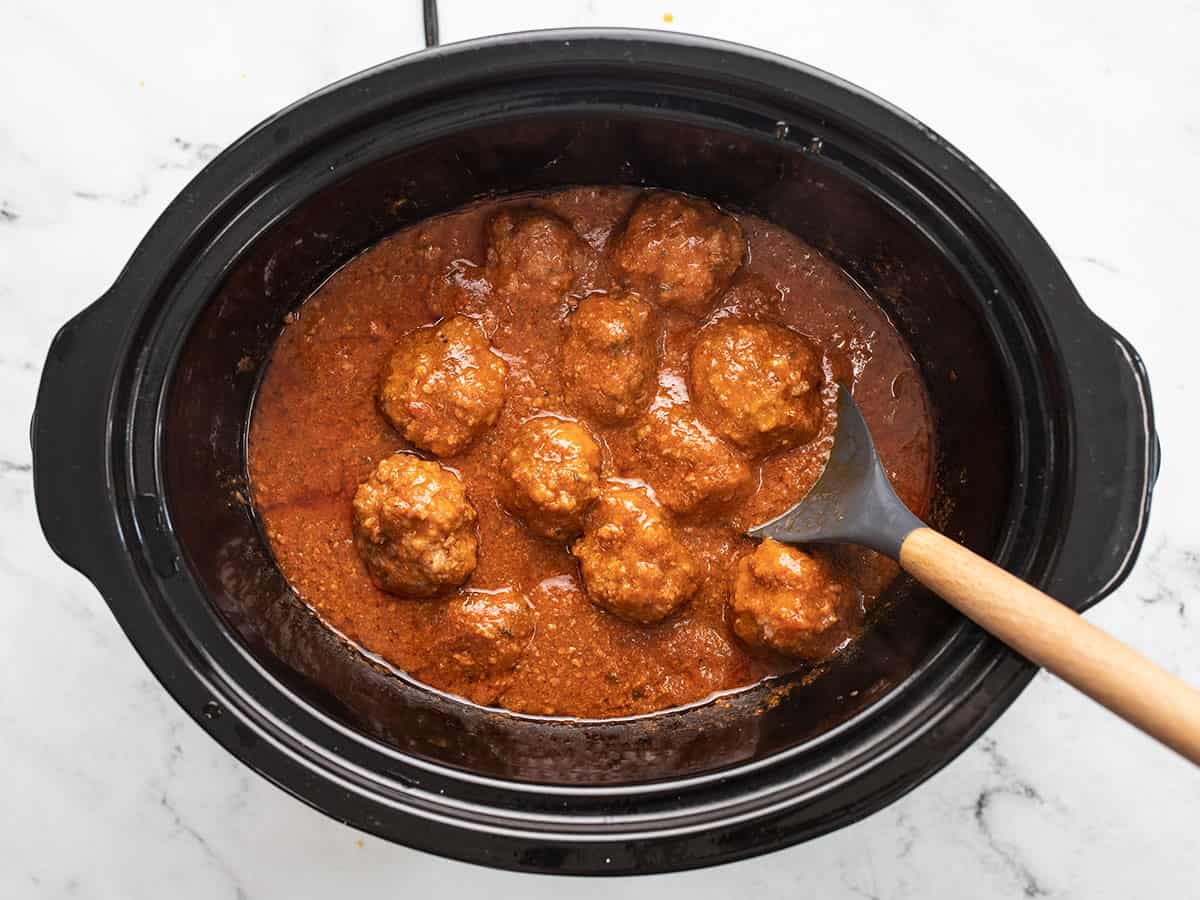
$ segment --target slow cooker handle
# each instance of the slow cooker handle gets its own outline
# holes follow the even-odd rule
[[[31,442],[36,505],[42,529],[52,549],[63,560],[95,581],[120,552],[119,534],[113,514],[113,489],[107,466],[108,427],[112,372],[125,323],[114,316],[114,306],[105,295],[67,322],[52,340],[43,370],[31,425]]]
[[[1155,428],[1150,386],[1146,369],[1138,353],[1126,339],[1096,318],[1096,332],[1063,348],[1076,422],[1073,453],[1075,496],[1068,501],[1072,510],[1053,579],[1045,589],[1078,610],[1086,609],[1116,589],[1128,575],[1138,555],[1147,526],[1151,497],[1161,464],[1161,448]]]

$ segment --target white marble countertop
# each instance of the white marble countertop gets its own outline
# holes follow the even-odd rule
[[[521,890],[531,897],[626,895],[697,900],[707,897],[939,898],[1197,896],[1200,776],[1193,768],[1051,678],[1041,675],[986,737],[916,792],[865,821],[807,845],[719,869],[613,883],[512,875],[445,861],[357,833],[308,809],[251,773],[200,731],[151,677],[90,584],[51,555],[35,522],[27,429],[44,352],[56,327],[105,290],[158,213],[204,162],[259,119],[329,81],[420,47],[418,0],[166,3],[144,0],[80,3],[8,0],[0,11],[0,370],[0,660],[0,897],[178,898],[432,895],[454,897]],[[1188,469],[1200,456],[1195,373],[1200,316],[1192,272],[1200,229],[1200,7],[1147,0],[1132,10],[1084,2],[1025,0],[948,12],[931,2],[754,3],[598,0],[488,4],[442,0],[443,40],[530,27],[608,25],[659,27],[720,36],[788,54],[870,88],[924,120],[970,156],[1014,196],[1056,249],[1089,305],[1139,347],[1151,372],[1165,459],[1146,548],[1134,575],[1090,617],[1193,682],[1200,680],[1200,478]]]

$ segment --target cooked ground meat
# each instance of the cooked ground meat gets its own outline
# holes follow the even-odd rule
[[[467,693],[476,702],[491,703],[504,683],[496,681],[514,670],[534,634],[535,626],[532,606],[526,598],[511,589],[470,590],[450,599],[445,608],[438,632],[438,639],[430,649],[430,663],[422,669],[421,676],[442,682],[465,683],[471,686]]]
[[[706,202],[667,192],[652,192],[638,203],[621,234],[615,240],[611,254],[614,266],[633,289],[659,305],[701,316],[708,312],[715,298],[727,287],[746,257],[746,244],[738,223]]]
[[[384,368],[379,391],[379,409],[396,430],[414,445],[442,457],[459,455],[485,430],[494,424],[504,403],[507,364],[492,351],[480,327],[466,316],[455,316],[432,326],[415,329],[399,339]]]
[[[556,299],[570,289],[583,265],[586,248],[569,224],[558,216],[530,209],[506,209],[497,213],[488,223],[487,276],[498,291],[509,295],[535,293]]]
[[[818,435],[823,417],[821,353],[807,338],[782,325],[725,318],[703,329],[692,352],[690,379],[692,395],[702,417],[718,432],[749,453],[761,455],[806,443]]]
[[[665,507],[678,514],[708,511],[733,499],[751,486],[751,472],[745,461],[697,419],[688,404],[655,406],[634,428],[636,462],[626,472],[646,480]]]
[[[734,633],[749,646],[766,649],[810,662],[822,660],[843,647],[861,622],[861,598],[857,590],[822,557],[767,539],[737,564],[732,592],[729,603]]]
[[[531,530],[544,537],[561,540],[576,536],[582,529],[584,517],[600,490],[601,450],[592,435],[579,423],[552,416],[532,418],[521,425],[501,463],[501,472],[505,480],[504,500],[507,507],[521,518]]]
[[[700,572],[662,509],[643,488],[620,482],[609,482],[589,516],[583,537],[573,546],[572,553],[578,558],[588,597],[594,603],[628,621],[645,624],[661,621],[679,608],[695,593],[700,583]]]
[[[417,597],[431,596],[464,583],[477,566],[476,514],[458,477],[437,463],[399,452],[381,461],[368,479],[356,491],[353,502],[353,529],[357,548],[375,584],[389,593]]]
[[[787,300],[770,280],[743,270],[724,293],[720,296],[712,317],[730,317],[748,320],[771,321],[781,317]]]
[[[655,384],[656,361],[656,329],[654,311],[649,305],[637,298],[627,294],[605,295],[598,294],[585,298],[567,321],[563,350],[563,369],[568,397],[581,412],[609,424],[633,419],[646,407]]]

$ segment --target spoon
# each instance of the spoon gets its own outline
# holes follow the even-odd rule
[[[851,543],[863,545],[896,559],[903,569],[992,635],[1194,763],[1200,765],[1200,693],[1054,599],[926,525],[910,512],[897,496],[883,470],[864,419],[848,388],[839,384],[834,445],[824,471],[810,492],[797,504],[773,520],[750,529],[749,536],[792,544]]]

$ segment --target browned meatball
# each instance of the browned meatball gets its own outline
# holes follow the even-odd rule
[[[444,675],[473,681],[507,674],[515,668],[534,633],[534,614],[528,599],[508,589],[482,591],[473,590],[451,600],[445,612],[442,634],[432,648],[432,667]]]
[[[460,453],[485,430],[496,422],[504,402],[507,365],[491,348],[481,328],[472,320],[463,316],[454,316],[435,325],[416,329],[400,338],[382,373],[379,396],[379,406],[386,419],[412,444],[444,458]]]
[[[582,530],[584,516],[600,492],[601,453],[598,444],[588,431],[578,423],[550,416],[527,420],[519,429],[510,448],[501,461],[501,473],[504,479],[504,501],[507,507],[522,518],[531,530],[545,537],[560,540],[576,535]]]
[[[638,458],[635,472],[649,483],[664,506],[676,513],[685,514],[719,505],[732,499],[749,486],[752,474],[745,462],[722,441],[692,415],[690,406],[682,404],[654,408],[634,429],[634,448]]]
[[[759,455],[808,442],[818,435],[823,417],[821,353],[806,338],[791,329],[776,324],[727,319],[704,328],[691,353],[691,393],[701,415],[718,432],[743,449]]]
[[[638,203],[623,231],[615,240],[611,256],[616,268],[635,290],[662,306],[681,310],[696,315],[708,313],[713,301],[727,286],[745,259],[746,245],[738,222],[706,202],[664,192],[655,192],[647,195]]]
[[[353,531],[358,551],[376,585],[387,592],[416,597],[431,596],[464,583],[476,567],[478,542],[474,529],[476,514],[457,475],[439,464],[400,452],[381,461],[367,480],[358,487],[353,502]]]
[[[611,424],[635,418],[645,407],[655,386],[657,362],[657,337],[654,310],[643,301],[631,295],[597,295],[584,299],[567,322],[563,351],[563,369],[568,395],[581,411],[604,423]]]
[[[509,293],[543,292],[556,298],[569,290],[585,264],[586,247],[569,224],[555,215],[530,209],[503,209],[488,222],[487,270],[489,279],[498,291]]]
[[[748,646],[767,649],[810,662],[817,662],[828,657],[846,643],[862,613],[859,595],[824,559],[767,539],[752,553],[742,558],[736,566],[733,590],[729,602],[734,633]]]
[[[742,271],[719,299],[714,316],[733,317],[752,320],[769,320],[780,317],[784,306],[784,296],[776,285],[763,276]]]
[[[572,553],[578,558],[589,599],[595,604],[628,621],[645,624],[661,621],[685,603],[701,585],[699,568],[667,519],[662,509],[643,488],[619,482],[608,482],[589,516],[583,536],[572,548]]]

